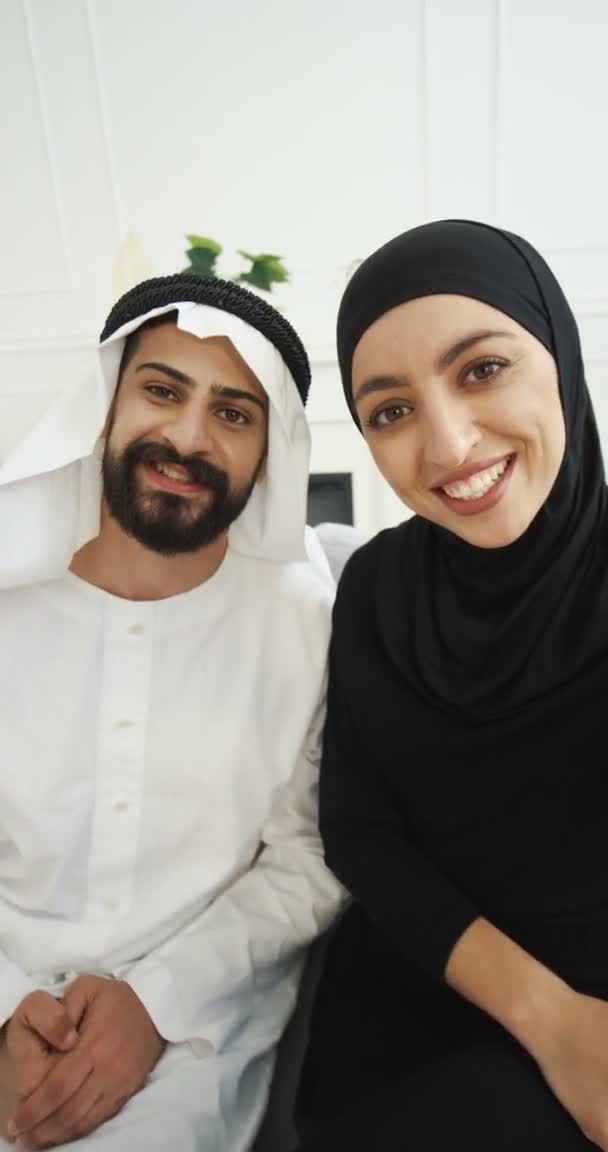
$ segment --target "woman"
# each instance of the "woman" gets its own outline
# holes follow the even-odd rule
[[[361,265],[347,288],[338,319],[339,358],[347,402],[380,471],[415,516],[365,545],[345,568],[335,608],[328,719],[321,782],[321,822],[328,863],[354,898],[331,943],[313,1020],[311,1044],[300,1095],[306,1149],[500,1150],[574,1152],[596,1145],[608,1150],[608,654],[608,512],[602,459],[573,316],[553,275],[536,251],[516,236],[474,222],[446,221],[414,229],[388,243]]]

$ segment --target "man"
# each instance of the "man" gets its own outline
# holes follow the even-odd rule
[[[65,403],[62,431],[54,408],[14,450],[0,472],[0,515],[30,515],[29,529],[0,562],[0,718],[4,769],[0,782],[0,1116],[3,1137],[25,1149],[77,1144],[80,1149],[240,1152],[250,1146],[264,1108],[275,1046],[294,1003],[303,949],[330,922],[340,899],[339,887],[324,866],[316,824],[317,771],[332,588],[329,578],[307,561],[304,545],[308,442],[303,406],[310,382],[307,357],[293,329],[270,305],[235,285],[181,275],[144,282],[115,304],[102,334],[100,408],[105,423],[100,444],[89,443],[92,403],[77,395]],[[74,552],[69,572],[61,571],[65,551]]]

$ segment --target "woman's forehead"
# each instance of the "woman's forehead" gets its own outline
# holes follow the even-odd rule
[[[433,354],[451,341],[457,341],[473,333],[520,335],[524,338],[528,335],[522,327],[509,316],[484,302],[468,296],[448,294],[434,294],[405,302],[386,312],[365,331],[356,347],[353,359],[353,375],[357,375],[368,362],[379,357],[385,358],[428,353]]]

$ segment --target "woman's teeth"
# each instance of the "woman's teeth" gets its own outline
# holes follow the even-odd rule
[[[504,473],[509,463],[509,457],[487,469],[473,475],[466,480],[443,486],[442,490],[449,496],[456,499],[469,500],[479,499],[487,493]]]

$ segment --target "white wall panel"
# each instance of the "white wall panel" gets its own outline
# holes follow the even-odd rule
[[[356,516],[365,528],[395,521],[402,509],[377,476],[346,410],[335,361],[334,334],[338,302],[353,266],[379,243],[420,220],[465,215],[505,225],[528,236],[544,253],[564,285],[580,324],[586,361],[603,440],[608,445],[608,161],[603,145],[608,79],[604,57],[608,34],[608,4],[601,0],[309,0],[17,0],[0,0],[0,395],[70,388],[85,369],[86,354],[111,303],[112,267],[119,243],[132,230],[159,274],[184,266],[185,232],[213,235],[226,246],[222,271],[238,269],[237,247],[280,252],[292,272],[292,283],[276,292],[275,301],[300,330],[314,361],[310,407],[315,471],[354,471]]]
[[[540,247],[605,246],[608,240],[608,166],[603,141],[605,112],[608,102],[608,73],[606,67],[606,46],[608,38],[608,7],[603,0],[501,0],[502,11],[500,52],[502,83],[499,145],[502,155],[500,221],[516,230],[527,231]]]
[[[494,216],[497,196],[496,137],[496,96],[500,63],[497,6],[495,0],[460,0],[456,3],[448,3],[444,0],[425,0],[425,68],[428,150],[426,219],[467,217],[487,221]]]
[[[91,0],[108,113],[109,135],[127,225],[138,229],[147,246],[153,246],[164,269],[182,258],[183,234],[194,230],[217,237],[228,246],[283,252],[293,267],[345,264],[421,214],[424,175],[419,160],[422,121],[421,0],[384,0],[377,6],[365,0],[310,0],[306,3],[271,0],[207,2],[148,0]]]
[[[39,57],[32,32],[29,6],[20,0],[2,0],[2,28],[0,38],[0,138],[2,142],[2,212],[0,216],[0,292],[4,297],[69,290],[69,272],[62,218],[48,122],[48,111],[41,84]]]

